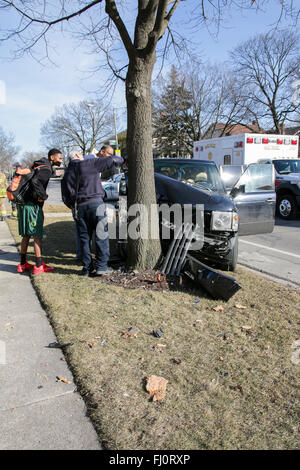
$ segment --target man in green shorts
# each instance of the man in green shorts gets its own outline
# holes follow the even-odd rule
[[[31,183],[28,198],[28,202],[24,205],[18,205],[18,219],[19,233],[22,237],[20,253],[21,257],[20,263],[18,264],[17,271],[21,273],[28,271],[33,268],[33,274],[37,274],[54,271],[54,268],[46,265],[42,260],[42,248],[43,228],[44,216],[42,208],[45,200],[49,197],[45,192],[52,173],[52,167],[61,165],[63,157],[61,151],[57,149],[51,149],[48,153],[48,158],[44,158],[33,163],[34,167],[40,166],[35,171],[34,175],[30,182]],[[28,263],[26,258],[29,241],[32,236],[34,241],[35,262],[34,266]]]

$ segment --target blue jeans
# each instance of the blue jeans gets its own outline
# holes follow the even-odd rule
[[[108,229],[107,219],[105,205],[103,202],[94,202],[78,207],[78,219],[77,224],[81,245],[83,270],[88,271],[92,270],[92,261],[90,248],[93,232],[96,231],[95,240],[96,255],[95,262],[95,270],[106,270],[108,261],[110,256]]]

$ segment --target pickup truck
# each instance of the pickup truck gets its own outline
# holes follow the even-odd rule
[[[275,169],[275,179],[276,201],[276,209],[278,216],[284,219],[295,219],[300,209],[300,159],[275,159],[273,160],[263,160],[262,163],[272,163]]]
[[[239,179],[235,178],[234,184],[231,189],[225,187],[218,168],[214,162],[205,160],[171,159],[154,159],[154,166],[157,204],[180,204],[183,208],[184,204],[191,204],[197,210],[197,204],[204,205],[204,242],[201,250],[194,254],[198,259],[211,266],[217,265],[225,269],[234,271],[237,263],[238,253],[238,237],[242,235],[249,235],[273,232],[274,227],[275,205],[276,199],[274,185],[275,178],[273,165],[255,164],[250,164]],[[170,222],[161,220],[161,224]]]

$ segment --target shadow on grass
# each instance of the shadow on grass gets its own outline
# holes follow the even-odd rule
[[[73,274],[78,275],[81,269],[81,263],[76,260],[75,229],[74,221],[72,220],[59,220],[53,221],[45,220],[44,228],[43,251],[43,259],[45,263],[56,267],[55,273],[68,275]],[[178,278],[171,276],[167,276],[168,280],[168,290],[173,291],[189,293],[192,295],[209,298],[206,292],[184,277]],[[117,254],[116,245],[116,240],[110,240],[111,254],[111,258],[109,264],[116,270],[125,263],[125,259],[114,262],[114,258]],[[29,246],[28,261],[34,264],[33,241],[31,238]],[[145,290],[152,290],[152,282],[149,282],[149,287]],[[17,248],[20,249],[20,240],[16,244]],[[123,288],[122,283],[115,283],[112,285],[119,285]],[[92,248],[92,257],[95,252]],[[142,287],[140,286],[133,286],[136,288]],[[159,269],[156,266],[155,270]]]
[[[46,264],[53,264],[58,265],[55,272],[63,274],[77,274],[81,268],[81,263],[76,260],[75,228],[75,224],[72,218],[71,220],[67,220],[51,222],[47,221],[44,227],[43,254],[43,258]],[[115,241],[111,240],[110,242],[112,255],[115,251]],[[92,258],[95,254],[95,249],[92,243]]]

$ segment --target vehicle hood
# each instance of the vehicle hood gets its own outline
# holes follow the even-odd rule
[[[292,182],[298,183],[300,180],[300,173],[288,173],[290,174],[283,175],[279,175],[275,178],[279,181],[288,182],[294,183]]]
[[[194,205],[199,204],[203,204],[206,211],[233,211],[235,207],[233,200],[224,193],[220,193],[216,192],[203,190],[197,187],[191,186],[185,183],[180,182],[163,175],[155,174],[155,180],[157,197],[161,202],[168,201],[169,203],[190,204]]]

